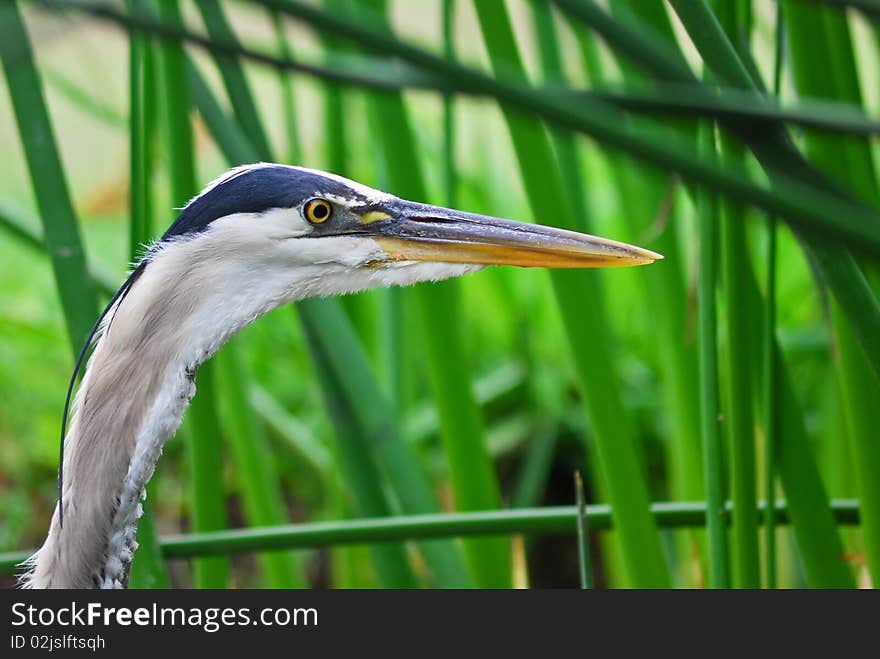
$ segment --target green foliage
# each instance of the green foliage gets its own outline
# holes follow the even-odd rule
[[[781,13],[754,2],[531,0],[428,3],[370,0],[259,0],[246,6],[229,0],[131,0],[125,7],[65,1],[1,0],[0,52],[7,94],[0,97],[0,136],[14,144],[0,168],[0,268],[4,280],[0,329],[0,415],[0,549],[13,552],[39,543],[54,500],[58,419],[70,362],[98,312],[98,298],[113,294],[129,261],[173,220],[173,211],[228,165],[278,158],[346,175],[401,196],[606,235],[662,252],[667,259],[644,269],[550,273],[494,269],[454,282],[299,303],[296,315],[281,309],[247,328],[198,373],[198,392],[178,440],[169,443],[149,489],[150,510],[140,526],[132,586],[511,587],[517,547],[524,546],[531,585],[733,586],[783,586],[848,587],[880,579],[877,413],[880,408],[880,196],[876,169],[877,99],[860,83],[876,77],[878,63],[864,16],[820,3],[785,2]],[[102,56],[69,57],[75,31],[32,49],[32,36],[62,13],[124,28]],[[95,83],[128,53],[127,77]],[[786,501],[784,510],[769,506],[777,476]],[[187,558],[192,569],[169,569],[163,558]],[[8,572],[18,553],[0,557]]]

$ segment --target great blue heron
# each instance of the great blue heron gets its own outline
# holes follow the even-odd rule
[[[21,586],[35,588],[117,588],[126,587],[144,491],[167,439],[176,431],[194,390],[195,371],[237,331],[279,305],[312,296],[337,295],[381,287],[444,279],[498,264],[532,267],[603,267],[645,264],[663,257],[653,252],[613,241],[559,229],[504,220],[404,200],[335,175],[309,169],[275,164],[259,164],[235,168],[211,183],[184,207],[175,222],[148,251],[104,310],[86,344],[98,337],[74,402],[69,432],[62,431],[65,458],[59,471],[59,498],[45,543],[27,562]]]

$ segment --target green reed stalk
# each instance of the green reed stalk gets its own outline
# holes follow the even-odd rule
[[[329,171],[345,176],[350,175],[346,146],[349,142],[349,131],[347,126],[345,108],[346,97],[341,86],[332,82],[327,82],[324,87],[324,137],[326,144],[326,160]],[[327,53],[328,64],[332,64],[336,55],[347,52],[346,43],[336,38],[330,33],[321,33],[324,48]],[[346,6],[343,0],[324,0],[324,6],[331,11],[343,11]]]
[[[867,360],[880,377],[880,305],[850,255],[836,245],[816,238],[813,233],[798,232],[851,323]],[[842,203],[858,205],[865,214],[863,221],[870,231],[880,230],[875,212],[828,184],[827,179],[810,167],[793,147],[781,128],[765,133],[755,133],[752,126],[725,122],[724,126],[747,143],[770,175],[775,193],[787,188],[798,178],[802,192],[816,201],[815,194],[832,196]],[[695,79],[686,62],[656,40],[654,35],[636,27],[630,21],[612,20],[596,5],[588,0],[575,3],[570,0],[553,0],[556,4],[576,18],[600,31],[613,47],[665,82],[694,83]],[[707,64],[721,82],[740,89],[761,92],[760,81],[753,80],[704,0],[671,0],[672,4]],[[697,180],[715,169],[703,162],[700,173],[682,171]],[[751,195],[742,188],[736,195],[741,203],[746,202]],[[788,213],[762,203],[764,209],[789,218]]]
[[[794,528],[810,583],[819,586],[845,586],[852,583],[851,575],[841,560],[842,550],[839,535],[828,512],[827,497],[812,456],[798,403],[791,389],[790,379],[784,368],[780,368],[780,419],[780,475],[791,505]],[[722,82],[747,89],[755,89],[755,85],[708,6],[701,0],[672,0],[673,5],[708,65]],[[608,24],[599,10],[589,2],[595,15],[580,15],[582,19],[597,19],[592,23],[627,54],[636,54],[641,65],[664,80],[692,81],[693,77],[684,63],[625,23]],[[825,271],[831,273],[837,294],[855,308],[855,299],[867,300],[864,287],[859,285],[858,274],[849,256],[812,241],[810,249],[824,260]],[[774,164],[785,163],[807,180],[813,180],[811,170],[805,169],[797,154],[792,154],[790,145],[777,135],[771,135],[772,139],[749,144],[758,157]],[[751,271],[739,274],[749,281],[749,309],[763,309],[759,292]],[[773,187],[778,190],[780,183],[787,186],[787,178],[773,169]],[[874,322],[869,312],[864,319],[863,328],[867,331]]]
[[[397,542],[409,538],[450,537],[476,535],[571,533],[577,519],[577,506],[548,506],[536,508],[417,516],[402,516],[385,519],[373,518],[291,525],[259,529],[240,529],[211,533],[170,536],[161,541],[165,558],[185,558],[205,555],[353,544]],[[706,511],[703,502],[692,503],[653,503],[650,510],[661,528],[697,527],[704,523]],[[855,525],[859,523],[859,506],[857,500],[833,500],[831,508],[836,524]],[[588,505],[585,510],[591,529],[606,531],[614,525],[611,510],[608,505]],[[25,551],[0,554],[0,573],[7,573],[28,555]],[[773,507],[775,522],[781,525],[789,520],[789,510],[783,501]]]
[[[866,558],[873,583],[880,584],[880,484],[876,476],[880,463],[880,444],[877,440],[877,430],[880,425],[880,383],[863,358],[851,326],[839,305],[832,304],[831,319],[837,358],[835,374],[843,405],[857,488],[863,505],[862,526]],[[846,15],[826,7],[804,7],[792,2],[787,8],[787,33],[791,47],[791,64],[798,93],[811,97],[837,99],[857,105],[861,105],[861,93],[851,37]],[[873,206],[880,207],[880,194],[869,141],[856,138],[838,139],[808,131],[805,137],[808,154],[812,162]]]
[[[704,474],[706,482],[706,521],[709,565],[708,584],[710,588],[729,588],[727,534],[727,523],[724,506],[725,497],[724,492],[722,449],[719,424],[717,353],[716,287],[718,252],[718,209],[717,196],[703,191],[698,198],[699,225],[698,309],[700,364],[700,401]],[[715,151],[714,126],[705,126],[705,149]]]
[[[443,94],[443,183],[445,204],[450,207],[454,207],[456,198],[456,185],[457,181],[455,155],[455,109],[453,96],[449,94]],[[456,57],[453,30],[455,4],[454,0],[442,0],[441,13],[443,52],[445,59],[454,61]]]
[[[263,429],[256,421],[247,402],[247,379],[237,347],[238,343],[234,339],[217,355],[218,393],[222,402],[224,424],[229,430],[227,434],[239,479],[239,490],[244,500],[244,510],[248,523],[255,525],[281,524],[286,520],[285,505],[280,481],[267,457],[267,443]],[[220,72],[238,124],[264,160],[271,160],[268,142],[243,68],[237,58],[219,56],[214,59]],[[297,559],[293,554],[263,554],[259,560],[269,586],[275,588],[303,587],[304,581]],[[235,42],[236,37],[217,0],[199,0],[198,4],[204,21],[212,38]]]
[[[440,420],[441,436],[448,461],[455,506],[460,510],[482,510],[498,507],[500,503],[499,489],[493,467],[486,448],[482,418],[471,389],[471,376],[460,322],[461,308],[457,281],[446,281],[418,287],[413,296],[420,323],[421,337],[420,346]],[[428,200],[427,190],[422,174],[421,160],[406,106],[398,93],[369,97],[390,188],[397,194],[410,199]],[[510,546],[506,539],[466,540],[463,545],[472,577],[478,587],[510,587]],[[384,0],[371,4],[377,10],[384,10]],[[393,322],[398,327],[404,316],[398,316]]]
[[[577,514],[577,531],[580,585],[582,589],[592,589],[594,582],[590,557],[589,538],[589,526],[586,508],[583,483],[580,472],[575,471],[575,483]]]
[[[88,273],[77,220],[52,127],[26,27],[16,2],[0,4],[0,55],[21,144],[25,157],[32,188],[42,224],[45,250],[50,259],[72,353],[75,360],[96,316],[97,304],[95,289]],[[62,485],[59,468],[59,494]],[[62,456],[64,437],[60,437]]]
[[[352,140],[345,110],[346,101],[351,102],[352,98],[341,85],[331,81],[325,81],[322,91],[323,111],[324,166],[328,171],[347,177],[352,177],[347,149]],[[382,301],[382,290],[350,296],[341,301],[369,355],[379,367],[379,375],[391,396],[389,377],[380,369],[389,364],[386,351],[382,351],[388,344],[379,340],[377,300]],[[363,587],[363,571],[357,563],[364,560],[362,547],[334,547],[332,557],[334,569],[334,584],[338,587]],[[320,37],[327,65],[332,65],[339,54],[348,52],[344,41],[338,40],[329,33],[322,33]],[[345,0],[324,0],[323,5],[330,11],[342,12],[348,8]],[[343,496],[337,498],[340,517],[351,517],[351,508],[347,506]]]
[[[287,148],[285,152],[286,162],[290,164],[299,164],[302,159],[302,148],[298,133],[298,127],[294,88],[291,74],[285,71],[279,71],[279,83],[281,90],[281,102],[287,141]],[[285,33],[283,20],[277,12],[272,12],[273,27],[275,31],[279,55],[286,59],[290,59],[292,55],[291,48]]]
[[[257,106],[254,101],[246,77],[238,59],[227,55],[216,53],[214,59],[222,78],[236,119],[259,152],[269,153],[269,143],[260,120]],[[217,0],[195,0],[211,39],[222,42],[237,44],[237,38]]]
[[[393,511],[382,488],[382,479],[378,464],[364,435],[355,401],[348,397],[336,371],[325,366],[331,361],[328,351],[333,349],[319,338],[326,328],[321,322],[321,313],[334,308],[327,305],[321,305],[319,300],[305,300],[298,305],[316,376],[321,384],[321,390],[328,416],[335,430],[337,455],[337,462],[354,511],[365,517],[393,517]],[[404,545],[383,543],[371,545],[372,559],[379,582],[384,588],[415,588],[419,583],[409,564]],[[343,316],[341,309],[335,308],[338,316]]]
[[[852,584],[852,578],[841,559],[842,549],[839,536],[828,511],[827,498],[809,446],[800,408],[791,388],[790,379],[785,368],[780,366],[779,378],[780,396],[780,426],[779,471],[791,505],[794,531],[811,585],[845,587]],[[614,48],[634,60],[653,75],[668,81],[693,82],[694,78],[683,59],[626,21],[612,21],[591,2],[572,3],[567,0],[554,0],[568,13],[601,32]],[[702,1],[673,0],[673,5],[687,28],[697,35],[696,42],[711,69],[724,72],[730,78],[720,78],[723,83],[751,89],[753,84],[741,63],[731,60],[737,57],[716,20]],[[829,270],[833,270],[837,294],[843,296],[855,308],[855,299],[867,299],[846,256],[823,248],[820,252]],[[773,162],[779,161],[774,144],[751,145],[758,156]],[[750,309],[761,308],[760,295],[752,273],[743,274],[750,282]],[[774,171],[773,186],[778,192],[781,181],[786,188],[790,180]],[[779,147],[786,162],[793,162],[786,147]],[[862,326],[867,329],[873,322],[869,313]],[[806,177],[806,173],[799,164],[795,171]],[[792,168],[799,163],[794,158]],[[764,206],[768,210],[778,210]]]
[[[272,462],[267,438],[264,429],[254,416],[249,403],[247,393],[249,379],[240,355],[240,338],[234,338],[216,358],[218,396],[223,405],[220,416],[223,421],[234,461],[246,519],[252,526],[271,526],[286,523],[287,517],[280,480]],[[289,552],[268,552],[258,555],[258,562],[265,576],[265,585],[271,588],[300,588],[306,585],[297,556]]]
[[[349,403],[354,420],[363,431],[359,440],[365,447],[355,449],[361,454],[371,452],[375,454],[397,493],[400,509],[407,514],[433,512],[439,510],[424,474],[409,445],[402,440],[390,406],[375,386],[375,380],[351,326],[344,323],[344,315],[340,307],[328,305],[322,300],[304,300],[298,304],[305,326],[309,328],[314,341],[322,342],[320,353],[322,366],[337,383],[337,390]],[[444,587],[464,587],[471,583],[457,549],[448,542],[434,541],[422,543],[420,547],[430,570],[434,585]]]
[[[698,398],[699,384],[696,342],[688,325],[687,301],[689,294],[685,286],[685,263],[675,227],[684,219],[684,211],[674,198],[678,182],[675,176],[651,171],[614,152],[607,155],[612,166],[611,174],[617,182],[619,203],[632,240],[664,255],[663,263],[640,281],[644,287],[644,305],[652,310],[652,325],[665,405],[671,420],[669,435],[665,442],[670,482],[667,496],[675,500],[694,501],[704,499],[699,414],[693,403]],[[595,36],[580,30],[578,34],[583,60],[592,86],[603,86],[607,80],[606,67],[600,59]],[[659,4],[636,2],[613,3],[612,9],[631,8],[658,33],[675,40],[666,11],[656,11]],[[688,557],[695,553],[699,559],[705,554],[702,533],[691,534],[697,552],[683,535],[677,547],[679,557]],[[627,86],[644,86],[644,76],[624,61],[617,59]],[[675,126],[682,139],[691,140],[690,132],[683,127]],[[678,572],[685,577],[693,572],[685,565]],[[663,304],[657,305],[655,300],[663,300]],[[664,223],[659,232],[656,225]],[[663,212],[669,213],[664,221]]]
[[[110,128],[125,130],[128,125],[128,117],[106,102],[93,96],[86,88],[56,70],[43,68],[40,73],[45,85],[65,98],[70,104],[80,110],[86,115],[105,124]]]
[[[66,329],[74,356],[78,353],[97,315],[97,298],[87,271],[80,232],[52,128],[26,28],[16,2],[4,2],[0,7],[0,56],[34,195],[43,228],[43,234],[63,312]]]
[[[776,219],[770,215],[767,219],[766,275],[766,306],[763,333],[763,404],[764,416],[763,421],[765,446],[764,457],[764,496],[767,503],[764,510],[765,588],[774,590],[777,586],[777,568],[776,531],[771,504],[775,499],[775,488],[778,438],[778,402],[777,365],[774,358],[774,344],[776,329],[776,282],[777,232]],[[782,3],[777,3],[776,17],[773,91],[776,98],[780,94],[785,42],[785,27]]]
[[[345,486],[350,494],[358,513],[367,516],[386,516],[392,514],[392,509],[382,488],[382,476],[369,451],[366,439],[372,432],[360,426],[355,411],[360,405],[370,405],[372,400],[348,399],[343,388],[337,385],[324,356],[322,343],[327,340],[327,350],[340,340],[334,330],[338,317],[325,329],[315,313],[309,310],[307,304],[300,304],[304,322],[311,321],[316,328],[310,351],[316,362],[316,371],[330,419],[336,432],[338,459]],[[190,62],[189,71],[194,100],[211,135],[230,163],[258,161],[260,157],[239,125],[227,117],[214,96],[202,79],[194,65]],[[371,549],[377,574],[383,587],[413,587],[416,583],[402,546],[382,545]],[[336,303],[331,300],[311,300],[320,309],[325,308],[336,309]]]
[[[620,547],[631,584],[638,587],[668,587],[669,579],[656,527],[650,515],[648,494],[631,427],[619,393],[609,334],[603,314],[601,291],[594,273],[558,271],[552,273],[554,288],[575,362],[609,499],[613,508]],[[531,118],[502,108],[519,164],[530,205],[536,217],[549,217],[555,223],[571,228],[577,226],[571,213],[550,142],[541,123]],[[506,9],[501,2],[487,0],[474,4],[493,69],[523,74],[524,70]],[[584,308],[584,299],[589,300],[589,309]]]
[[[390,514],[393,509],[381,487],[383,479],[377,470],[371,452],[375,454],[404,511],[411,513],[433,512],[438,509],[430,485],[410,447],[400,437],[394,417],[370,368],[353,328],[336,300],[308,300],[298,304],[302,321],[312,329],[311,350],[321,349],[313,355],[321,371],[337,373],[332,376],[318,373],[322,388],[333,387],[330,391],[323,391],[329,414],[337,431],[341,468],[346,476],[345,481],[361,514],[381,516]],[[228,160],[249,162],[259,158],[254,148],[236,123],[229,121],[194,69],[190,70],[197,89],[196,99],[206,124]],[[430,567],[432,582],[439,586],[463,586],[470,582],[455,547],[445,542],[423,543],[421,548]],[[413,576],[402,576],[410,571],[407,565],[397,565],[406,556],[393,547],[382,547],[373,552],[387,577],[384,583],[412,583]],[[333,414],[341,414],[349,420],[336,421]]]
[[[145,115],[151,110],[145,102],[144,93],[147,79],[153,72],[145,67],[145,57],[151,48],[146,36],[133,33],[129,37],[129,115],[128,119],[129,141],[129,259],[133,264],[142,256],[143,245],[148,244],[152,237],[152,228],[147,214],[148,204],[147,199],[152,193],[149,183],[148,160],[149,144],[153,137]],[[147,486],[147,498],[143,503],[143,514],[139,522],[137,535],[138,549],[132,562],[129,583],[129,588],[169,588],[169,578],[163,562],[151,510],[156,488],[155,479]],[[136,0],[129,0],[129,11],[136,12],[138,8]]]
[[[758,545],[755,438],[755,423],[752,392],[755,379],[754,368],[756,351],[752,341],[751,330],[753,320],[761,311],[749,309],[747,286],[741,274],[751,268],[747,244],[745,208],[725,199],[720,208],[721,260],[722,282],[726,311],[724,316],[726,341],[723,357],[727,383],[723,426],[729,447],[729,479],[733,504],[731,534],[732,584],[739,588],[755,588],[760,586],[760,557]],[[740,29],[747,30],[752,26],[739,24],[737,14],[740,2],[719,3],[721,24],[730,38],[734,38]],[[722,160],[734,153],[734,159],[742,160],[742,147],[726,136],[721,137]]]
[[[194,399],[184,423],[188,444],[192,482],[192,526],[197,531],[210,531],[224,528],[226,524],[220,448],[220,429],[216,412],[214,367],[209,361],[199,369],[198,380],[199,394]],[[180,205],[190,198],[197,192],[190,114],[190,96],[187,81],[186,58],[180,43],[163,42],[160,47],[161,95],[164,103],[165,141],[171,184],[171,196]],[[194,561],[194,584],[200,588],[222,588],[226,586],[228,575],[228,560],[220,557]],[[176,0],[159,0],[160,18],[172,24],[180,24],[182,19]]]

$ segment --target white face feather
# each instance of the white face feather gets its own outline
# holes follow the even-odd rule
[[[282,304],[315,296],[328,296],[352,293],[374,288],[413,284],[424,281],[436,281],[480,270],[483,266],[471,264],[395,261],[384,263],[387,255],[375,240],[360,236],[313,236],[314,228],[302,215],[299,208],[272,210],[257,214],[234,214],[215,220],[204,232],[160,245],[155,251],[147,270],[151,281],[173,281],[183,273],[190,280],[187,286],[195,294],[193,318],[189,319],[191,336],[223,336],[223,340],[246,324]]]
[[[481,269],[480,265],[424,262],[391,262],[375,265],[385,260],[386,255],[377,242],[363,236],[313,236],[316,228],[303,216],[302,205],[294,208],[271,209],[260,213],[237,213],[214,220],[205,231],[156,245],[149,268],[161,267],[161,261],[173,254],[175,261],[196,264],[192,271],[198,271],[215,284],[199,288],[218,290],[231,298],[246,297],[250,304],[274,306],[312,296],[326,296],[351,293],[373,288],[441,280]],[[317,189],[314,195],[334,203],[335,212],[346,213],[347,209],[392,200],[394,196],[337,175],[302,167],[285,166],[292,170],[312,173],[344,185],[354,193],[349,199]],[[203,196],[219,184],[261,167],[280,167],[272,163],[260,163],[232,169],[208,184],[198,196]],[[367,201],[354,201],[356,194]]]

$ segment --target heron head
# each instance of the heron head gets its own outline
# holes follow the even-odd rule
[[[646,264],[663,257],[653,252],[610,240],[559,229],[501,219],[404,200],[344,178],[315,170],[275,164],[260,164],[236,168],[213,183],[187,205],[158,245],[209,238],[212,259],[230,269],[295,278],[296,288],[286,298],[345,293],[375,287],[447,278],[490,265],[561,268],[613,267]]]

